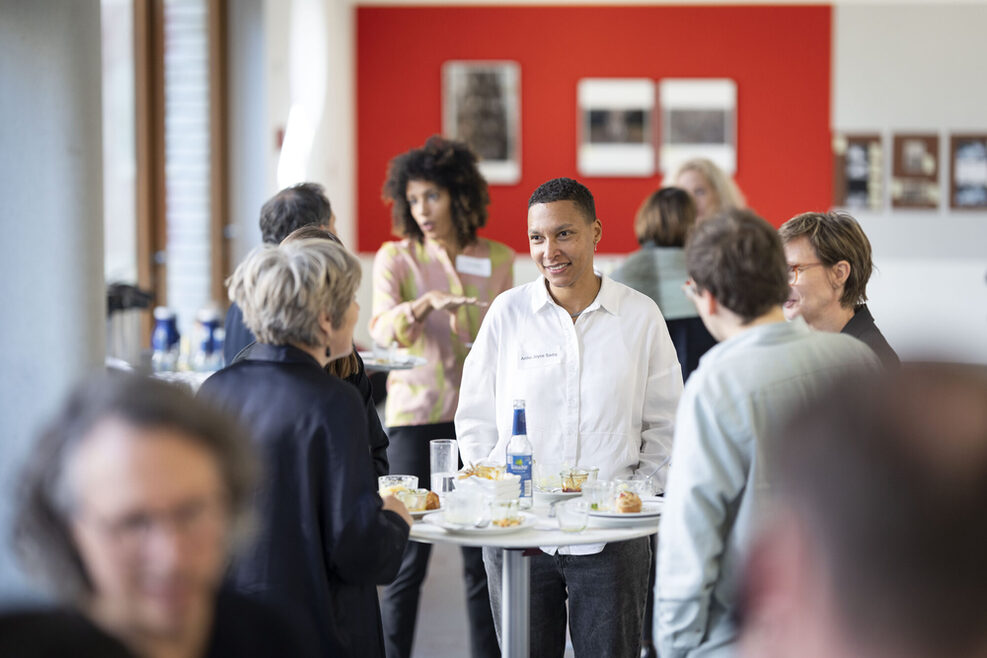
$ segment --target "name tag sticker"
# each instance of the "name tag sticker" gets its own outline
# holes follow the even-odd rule
[[[490,277],[492,273],[491,259],[462,255],[456,256],[456,270],[462,273],[477,276],[486,277]]]
[[[519,354],[519,369],[525,369],[538,368],[561,363],[561,351],[559,347],[543,349],[528,352],[523,350]]]

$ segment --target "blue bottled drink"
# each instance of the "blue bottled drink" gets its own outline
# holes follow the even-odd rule
[[[155,326],[152,335],[152,371],[157,372],[175,371],[177,367],[180,337],[177,328],[177,320],[175,312],[168,308],[159,306],[154,309]]]
[[[515,400],[513,404],[513,423],[512,436],[507,448],[507,459],[506,470],[510,473],[517,474],[520,478],[520,508],[531,508],[533,500],[532,471],[532,446],[526,435],[525,400]]]

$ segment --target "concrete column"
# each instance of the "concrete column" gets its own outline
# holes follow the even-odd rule
[[[0,603],[30,595],[31,590],[10,553],[8,535],[16,476],[41,423],[55,410],[72,383],[104,362],[105,302],[103,263],[101,120],[100,0],[0,0],[0,221],[3,227],[0,242],[0,509]]]

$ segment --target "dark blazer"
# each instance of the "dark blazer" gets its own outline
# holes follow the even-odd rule
[[[877,327],[873,317],[865,303],[855,308],[855,314],[840,332],[853,336],[868,345],[876,354],[886,369],[895,369],[901,364],[898,356]]]
[[[362,358],[357,354],[358,372],[344,380],[357,387],[367,409],[368,431],[371,454],[374,464],[375,476],[387,475],[389,471],[387,452],[389,440],[381,423],[377,411],[373,387],[365,369]],[[231,303],[225,319],[224,357],[227,365],[234,363],[243,350],[256,343],[256,338],[244,323],[242,312],[236,303]]]
[[[235,415],[250,432],[265,472],[255,497],[259,528],[251,545],[234,559],[229,577],[237,591],[274,602],[284,600],[299,610],[306,625],[318,635],[321,656],[383,656],[383,640],[375,585],[391,582],[399,568],[410,529],[396,513],[384,511],[371,475],[365,409],[355,388],[330,375],[309,355],[295,347],[258,344],[243,359],[214,374],[201,387],[199,395]]]

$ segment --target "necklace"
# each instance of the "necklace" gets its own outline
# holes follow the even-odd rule
[[[580,316],[582,312],[583,311],[579,311],[579,312],[569,314],[571,318],[576,318]]]

